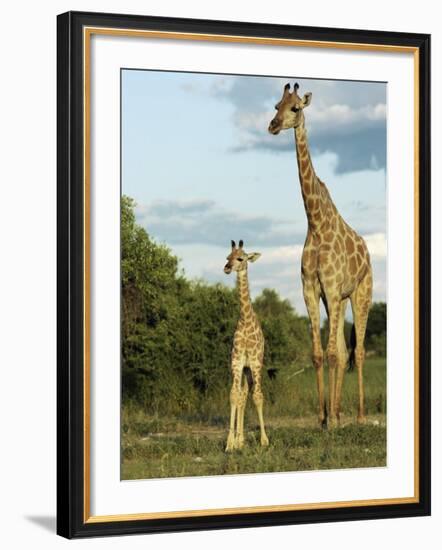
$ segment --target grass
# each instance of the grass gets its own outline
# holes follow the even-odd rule
[[[224,453],[229,419],[229,389],[203,402],[197,409],[178,416],[149,414],[132,407],[123,407],[122,438],[122,479],[136,479],[252,473],[371,467],[386,466],[386,379],[385,358],[370,358],[367,362],[364,375],[365,383],[367,423],[364,427],[356,424],[357,382],[356,373],[348,373],[345,378],[342,405],[342,423],[339,429],[324,431],[318,428],[316,419],[317,401],[315,374],[311,367],[301,371],[299,366],[288,369],[274,380],[265,379],[265,420],[270,443],[269,448],[261,448],[255,410],[250,397],[246,414],[246,442],[243,450],[230,453]]]

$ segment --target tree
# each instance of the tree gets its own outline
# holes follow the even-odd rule
[[[387,306],[385,302],[377,302],[372,305],[369,315],[367,325],[366,336],[367,348],[380,356],[386,356],[387,328]]]
[[[230,376],[230,358],[233,336],[239,315],[239,305],[235,291],[220,284],[210,285],[200,281],[191,283],[185,299],[181,301],[181,315],[183,321],[180,326],[181,335],[175,335],[178,342],[182,342],[179,360],[184,364],[195,388],[204,395],[226,385]]]
[[[368,340],[374,335],[381,335],[386,334],[387,312],[387,306],[385,302],[374,302],[371,308],[369,314],[366,333]]]
[[[121,268],[123,303],[123,330],[127,329],[127,324],[139,320],[147,320],[151,324],[159,322],[164,315],[168,298],[177,288],[177,285],[184,283],[177,278],[178,260],[166,246],[154,243],[143,228],[136,224],[133,210],[135,205],[134,200],[123,195],[121,206]]]
[[[220,284],[211,284],[201,281],[189,281],[179,269],[179,261],[167,246],[157,243],[136,223],[134,211],[135,203],[128,197],[123,197],[121,205],[122,353],[122,379],[123,401],[131,400],[148,410],[174,412],[197,409],[199,403],[226,390],[230,382],[230,359],[234,332],[239,318],[239,299],[236,291]],[[297,362],[309,360],[310,352],[308,320],[297,315],[289,301],[281,299],[275,290],[265,289],[253,304],[261,320],[266,341],[265,352],[266,369],[273,372]]]
[[[174,351],[170,335],[169,321],[177,307],[177,294],[186,286],[186,282],[178,273],[178,260],[166,246],[157,244],[150,239],[146,231],[135,222],[134,208],[135,204],[129,197],[123,196],[121,204],[121,269],[122,291],[122,359],[123,395],[132,397],[143,402],[150,400],[163,370],[171,359]]]

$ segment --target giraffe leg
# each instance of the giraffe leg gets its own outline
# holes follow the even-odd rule
[[[307,308],[311,326],[312,348],[312,361],[316,372],[316,376],[319,406],[319,423],[324,429],[327,425],[327,417],[325,403],[323,356],[323,352],[320,334],[320,316],[319,312],[320,290],[319,280],[315,283],[303,279],[303,286],[304,300]]]
[[[248,382],[244,373],[242,379],[242,384],[237,415],[237,427],[236,436],[235,447],[241,449],[244,444],[244,418],[249,388]]]
[[[234,450],[236,441],[236,433],[238,414],[238,410],[241,394],[241,385],[242,367],[238,364],[232,365],[233,381],[230,396],[231,413],[230,414],[230,426],[225,451],[228,452]]]
[[[341,303],[339,320],[338,325],[337,343],[338,351],[338,363],[335,392],[335,411],[338,423],[340,420],[340,416],[341,396],[344,376],[348,359],[347,347],[346,347],[344,331],[345,319],[345,314],[348,302],[348,299],[344,299]]]
[[[357,420],[359,424],[365,424],[364,390],[363,383],[363,368],[365,356],[365,351],[364,342],[368,316],[372,297],[372,275],[371,270],[367,272],[364,278],[351,296],[351,302],[352,306],[356,337],[355,358],[355,363],[358,375],[359,401]]]
[[[336,412],[336,373],[339,364],[338,337],[338,328],[341,306],[341,301],[337,295],[331,294],[326,295],[329,315],[329,335],[327,347],[327,357],[329,369],[329,388],[330,426],[335,428],[338,424],[338,418]]]
[[[262,365],[260,364],[251,367],[252,374],[253,380],[253,387],[252,392],[253,400],[257,410],[259,420],[261,436],[261,446],[268,446],[269,442],[268,438],[266,434],[263,415],[263,396],[261,382],[261,373]]]

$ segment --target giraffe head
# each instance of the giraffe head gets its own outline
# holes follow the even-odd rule
[[[227,258],[227,262],[224,268],[224,273],[229,274],[233,271],[239,271],[246,270],[248,262],[254,262],[262,255],[256,252],[247,254],[243,248],[243,240],[239,240],[239,245],[237,248],[235,241],[231,240],[231,251]]]
[[[310,92],[305,94],[301,99],[297,92],[300,86],[295,82],[293,93],[290,93],[290,84],[285,85],[283,94],[281,100],[274,106],[277,111],[275,116],[270,122],[268,130],[271,134],[276,135],[282,130],[293,128],[296,128],[304,122],[304,118],[303,109],[310,104],[312,95]]]

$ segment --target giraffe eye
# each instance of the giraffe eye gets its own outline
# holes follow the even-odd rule
[[[243,258],[237,258],[238,261],[242,262],[243,260]]]
[[[292,107],[291,110],[292,112],[297,113],[300,109],[296,107]]]

